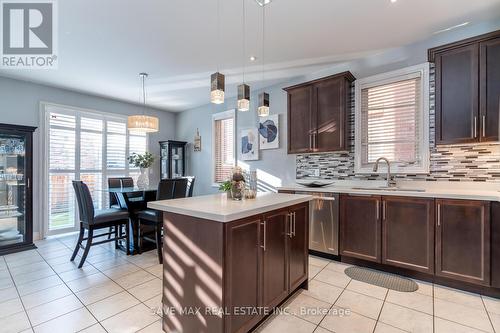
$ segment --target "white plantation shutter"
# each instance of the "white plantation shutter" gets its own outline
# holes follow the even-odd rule
[[[365,84],[361,82],[357,92],[361,96],[357,96],[357,118],[359,131],[356,136],[358,152],[358,170],[370,171],[375,161],[381,157],[387,157],[397,172],[414,172],[425,171],[426,161],[428,157],[428,147],[425,143],[428,129],[423,129],[426,125],[424,119],[423,83],[424,78],[421,71],[414,72],[401,75],[397,75],[392,78]]]
[[[218,119],[214,119],[214,182],[219,183],[228,179],[235,164],[235,143],[234,139],[235,129],[235,122],[234,115],[230,115],[226,118]]]
[[[109,195],[101,190],[107,186],[107,177],[115,177],[132,176],[137,178],[138,170],[130,167],[127,158],[131,152],[144,153],[147,149],[147,135],[127,132],[127,118],[114,115],[96,112],[79,110],[68,107],[45,104],[46,115],[47,147],[49,159],[48,164],[48,185],[46,189],[48,196],[48,218],[49,234],[76,229],[77,215],[77,209],[74,192],[72,185],[72,180],[78,179],[83,181],[88,185],[92,195],[95,208],[99,209],[108,207],[109,201]]]

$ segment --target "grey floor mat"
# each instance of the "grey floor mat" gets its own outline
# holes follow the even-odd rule
[[[344,270],[346,275],[355,280],[401,292],[413,292],[418,290],[418,286],[416,282],[408,278],[401,277],[397,275],[392,274],[361,267],[349,267]]]

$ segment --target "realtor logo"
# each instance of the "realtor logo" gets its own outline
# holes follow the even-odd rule
[[[0,2],[1,6],[2,30],[2,50],[1,67],[6,68],[14,68],[29,69],[40,68],[44,69],[57,67],[57,38],[56,30],[57,24],[56,5],[55,1],[51,0],[40,1],[34,0],[28,2],[16,0],[4,0]]]

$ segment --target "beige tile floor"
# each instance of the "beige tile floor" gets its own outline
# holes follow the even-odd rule
[[[160,313],[162,267],[158,264],[155,250],[136,256],[127,256],[120,251],[115,251],[112,244],[106,244],[92,248],[85,266],[80,270],[69,259],[76,237],[72,235],[64,237],[37,242],[38,249],[0,257],[0,332],[121,332],[162,332]],[[310,290],[299,292],[283,305],[281,313],[272,316],[258,328],[256,332],[269,333],[307,333],[420,332],[500,332],[500,300],[417,281],[420,289],[413,293],[400,293],[352,280],[343,273],[346,265],[310,256]]]

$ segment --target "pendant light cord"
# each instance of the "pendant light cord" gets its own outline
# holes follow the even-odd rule
[[[265,6],[266,8],[265,4],[262,8],[263,8],[262,30],[262,80],[264,84],[265,60]]]
[[[217,0],[217,44],[218,52],[217,68],[217,72],[219,72],[220,68],[219,69],[220,55],[221,44],[220,31],[220,0]]]
[[[242,6],[243,14],[242,12],[243,32],[243,83],[245,83],[245,79],[246,61],[246,17],[245,12],[246,14],[245,5],[245,0],[242,0]]]
[[[146,74],[141,74],[142,82],[143,101],[143,114],[145,117],[146,113],[146,99],[145,84],[145,80]]]

